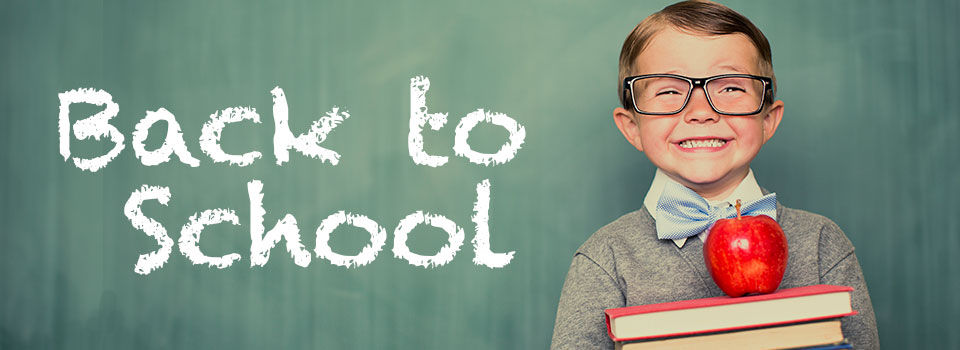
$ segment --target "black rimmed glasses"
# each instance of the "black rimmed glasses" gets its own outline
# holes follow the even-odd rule
[[[629,77],[624,80],[624,91],[627,103],[632,102],[634,108],[638,113],[652,115],[670,115],[678,113],[685,108],[695,87],[700,87],[704,90],[709,104],[714,111],[723,115],[750,115],[760,113],[766,100],[772,98],[772,78],[745,74],[726,74],[703,78],[693,78],[672,74],[650,74]]]

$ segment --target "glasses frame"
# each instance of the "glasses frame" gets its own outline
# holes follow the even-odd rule
[[[694,78],[673,74],[646,74],[628,77],[624,79],[624,93],[625,97],[629,97],[625,102],[631,104],[636,112],[647,115],[672,115],[681,112],[687,105],[696,87],[703,89],[708,102],[713,111],[721,115],[740,116],[753,115],[761,112],[767,101],[767,99],[773,96],[772,87],[772,79],[768,77],[745,74],[725,74],[702,78]],[[763,82],[764,86],[761,98],[761,103],[757,110],[745,113],[726,113],[717,109],[710,97],[710,93],[706,91],[705,86],[713,80],[725,78],[751,78],[759,80]],[[690,88],[681,107],[675,111],[669,112],[646,112],[639,110],[635,102],[635,97],[633,89],[633,84],[637,79],[664,77],[680,79],[688,82]],[[768,91],[771,93],[768,97]]]

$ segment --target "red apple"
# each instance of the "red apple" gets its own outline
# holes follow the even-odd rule
[[[704,246],[704,257],[707,268],[714,281],[723,292],[732,297],[737,297],[752,293],[764,294],[773,292],[778,288],[786,268],[788,257],[788,247],[786,238],[781,228],[774,219],[766,215],[754,216],[740,216],[740,200],[736,203],[737,214],[736,218],[718,220],[711,229]]]

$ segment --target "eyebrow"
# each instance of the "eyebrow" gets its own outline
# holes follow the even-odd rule
[[[749,74],[750,72],[749,71],[737,66],[726,64],[727,65],[722,65],[718,67],[718,68],[731,70],[740,73]]]
[[[725,65],[716,66],[716,68],[724,70],[729,70],[737,73],[746,74],[753,74],[748,70],[741,67],[729,64],[723,64]],[[679,74],[682,72],[677,69],[670,69],[662,73],[667,74]]]

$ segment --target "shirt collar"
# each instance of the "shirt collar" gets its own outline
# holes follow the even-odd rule
[[[718,205],[721,203],[727,203],[727,205],[734,205],[736,199],[741,199],[742,203],[757,200],[763,196],[761,189],[757,182],[751,168],[746,176],[732,193],[726,199],[719,201],[708,201],[712,205]],[[643,202],[651,216],[656,220],[658,219],[657,210],[657,203],[665,186],[669,182],[676,182],[659,169],[657,169],[653,180]],[[673,239],[678,248],[682,248],[687,238]],[[704,242],[709,229],[697,235]]]

